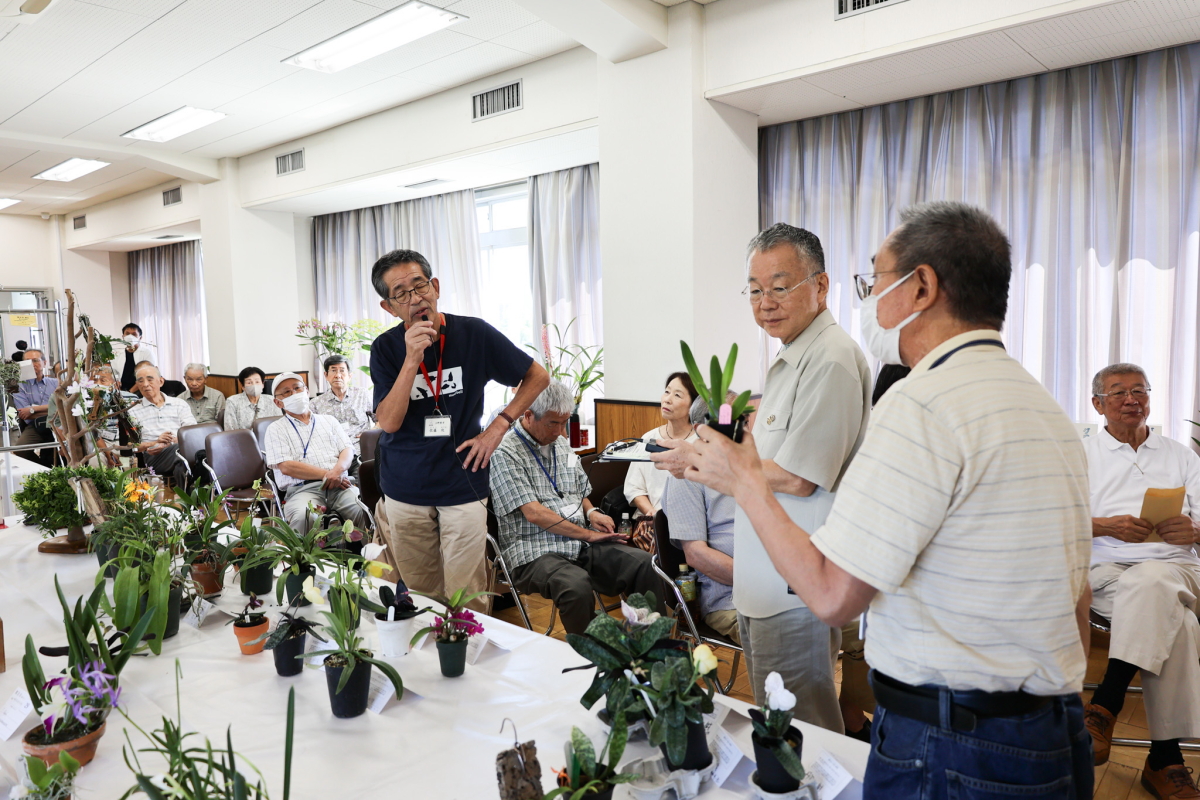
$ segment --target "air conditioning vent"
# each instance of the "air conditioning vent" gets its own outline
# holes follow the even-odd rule
[[[164,206],[169,206],[181,203],[182,199],[181,187],[174,187],[174,188],[167,190],[162,193]]]
[[[157,240],[170,240],[181,239],[185,236],[181,234],[169,234],[153,237]]]
[[[449,181],[445,179],[439,179],[436,178],[428,180],[406,185],[402,188],[411,189],[416,189],[425,188],[437,185],[448,183]]]
[[[835,0],[836,6],[835,20],[874,10],[882,6],[889,6],[905,1],[903,0]]]
[[[472,99],[473,109],[473,122],[517,110],[523,109],[523,96],[522,81],[519,80],[513,83],[491,89],[474,95]]]
[[[304,150],[302,149],[297,151],[278,156],[276,158],[276,163],[277,175],[284,175],[303,170],[305,168],[304,157]]]
[[[80,215],[82,216],[73,217],[73,229],[77,230],[86,229],[86,215]]]

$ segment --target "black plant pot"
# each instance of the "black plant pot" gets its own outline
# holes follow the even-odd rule
[[[311,577],[315,575],[315,570],[311,568],[296,574],[289,570],[284,573],[286,595],[289,603],[298,595],[302,595],[303,585],[306,578]],[[308,600],[302,598],[298,604],[298,608],[312,604]]]
[[[787,772],[770,748],[766,746],[757,734],[753,732],[752,739],[755,753],[756,771],[755,779],[759,787],[767,792],[779,794],[793,792],[799,787],[800,781]],[[799,758],[802,753],[803,736],[799,730],[791,728],[785,737],[788,744]]]
[[[608,788],[595,794],[586,796],[591,800],[612,800],[615,786],[610,785]]]
[[[183,603],[183,595],[184,587],[181,582],[180,584],[172,586],[169,592],[168,605],[168,615],[163,637],[167,639],[177,635],[179,629]]]
[[[303,659],[298,657],[304,653],[306,642],[306,633],[301,631],[300,635],[288,638],[276,645],[272,652],[277,672],[280,676],[289,677],[302,673],[304,664]],[[332,685],[336,688],[336,682]]]
[[[239,572],[241,592],[246,595],[254,594],[260,597],[265,596],[270,593],[274,585],[273,567],[269,564],[264,564]]]
[[[712,756],[709,749],[703,723],[687,721],[687,746],[683,762],[679,764],[672,762],[667,752],[666,743],[659,746],[665,757],[671,771],[682,769],[691,770],[698,770],[707,767],[712,761]]]
[[[117,563],[108,563],[116,558],[119,552],[119,545],[100,545],[94,549],[100,567],[104,568],[104,576],[107,578],[115,578],[117,574],[119,566]]]
[[[458,677],[464,674],[468,641],[466,638],[453,642],[436,641],[442,674],[446,677]]]
[[[346,684],[340,693],[336,691],[342,672],[346,667],[334,667],[329,664],[331,656],[326,658],[324,666],[333,715],[340,718],[353,718],[366,712],[369,694],[372,664],[359,660]]]
[[[723,424],[713,421],[711,417],[707,417],[705,424],[737,443],[741,443],[743,439],[745,424],[748,418],[746,414],[729,424]]]

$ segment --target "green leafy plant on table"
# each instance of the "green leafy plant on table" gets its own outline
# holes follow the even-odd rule
[[[321,616],[325,618],[324,630],[333,646],[327,649],[311,652],[306,657],[324,656],[326,667],[342,668],[335,694],[342,691],[355,669],[363,664],[372,665],[380,669],[395,687],[397,699],[401,697],[404,689],[401,677],[392,665],[375,658],[371,652],[365,648],[365,640],[359,635],[353,618],[357,610],[352,600],[343,595],[332,593],[328,596],[329,611],[320,611]]]
[[[47,766],[41,759],[28,756],[24,757],[28,778],[16,787],[9,796],[11,800],[16,797],[25,800],[70,800],[74,787],[74,781],[81,765],[64,749],[59,754],[57,763]]]
[[[354,556],[348,551],[335,548],[353,529],[353,523],[347,520],[343,525],[324,529],[314,527],[302,534],[290,526],[284,519],[272,517],[261,526],[263,531],[271,540],[263,549],[262,563],[269,563],[275,568],[282,567],[283,573],[276,586],[277,601],[282,602],[285,586],[292,583],[291,597],[296,595],[305,575],[314,575],[320,568],[338,568]]]
[[[418,630],[411,639],[411,644],[415,645],[424,635],[432,633],[437,641],[448,643],[456,643],[483,632],[484,628],[472,612],[466,609],[467,604],[479,597],[496,594],[487,591],[468,593],[466,588],[461,588],[448,598],[440,594],[410,590],[410,593],[426,597],[442,605],[442,610],[431,608],[429,609],[435,617],[434,623]]]
[[[628,740],[628,729],[622,712],[614,722],[602,749],[597,753],[590,739],[577,727],[572,728],[570,741],[565,745],[566,765],[558,774],[559,787],[544,795],[543,800],[552,800],[560,796],[572,800],[583,800],[588,795],[603,793],[618,784],[635,780],[638,776],[617,774],[617,768],[622,757]]]
[[[68,467],[58,466],[46,471],[33,473],[26,478],[21,489],[13,494],[14,505],[25,515],[25,523],[38,528],[48,535],[52,535],[60,528],[80,527],[89,523],[87,514],[79,510],[79,500],[69,480],[73,477],[92,479],[106,504],[120,503],[121,490],[125,477],[120,469],[92,467]]]
[[[524,346],[540,358],[551,379],[561,381],[571,388],[577,410],[585,392],[603,379],[603,348],[599,346],[586,346],[567,342],[571,328],[577,320],[573,319],[561,331],[556,324],[549,323],[542,325],[540,350],[530,343]],[[556,343],[552,345],[550,339],[551,328],[554,332]]]
[[[796,696],[786,688],[779,673],[771,671],[764,683],[766,701],[760,709],[751,709],[750,714],[752,722],[754,746],[770,753],[786,773],[795,781],[796,785],[805,778],[805,771],[797,751],[802,740],[800,732],[792,726],[793,712],[796,702]],[[764,756],[755,758],[759,765],[760,780],[764,769]],[[795,790],[791,787],[781,787],[785,791]]]
[[[641,684],[635,687],[639,693],[645,692],[649,698],[653,719],[650,726],[649,739],[652,745],[663,745],[671,764],[683,764],[688,746],[688,726],[703,725],[703,715],[714,711],[713,696],[716,688],[714,677],[718,660],[707,645],[700,645],[689,654],[675,654],[651,665],[649,685]]]
[[[736,343],[732,345],[723,369],[716,355],[712,357],[710,365],[710,382],[706,384],[690,348],[686,342],[680,341],[681,349],[685,366],[698,394],[705,402],[709,410],[709,418],[711,422],[719,422],[721,408],[725,403],[732,384],[738,350]],[[731,405],[730,423],[740,419],[747,411],[751,397],[751,391],[747,390],[737,396]]]

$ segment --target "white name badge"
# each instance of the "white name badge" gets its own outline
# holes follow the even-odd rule
[[[451,437],[451,417],[443,415],[435,415],[425,417],[425,437]]]

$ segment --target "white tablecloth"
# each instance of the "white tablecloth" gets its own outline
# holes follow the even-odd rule
[[[5,515],[18,513],[11,502],[7,487],[10,478],[12,483],[12,492],[17,492],[22,488],[25,478],[34,472],[47,471],[48,467],[21,457],[14,453],[1,453],[0,458],[0,508]]]
[[[605,729],[578,701],[594,674],[589,669],[563,674],[561,670],[584,662],[568,645],[496,619],[484,619],[486,628],[511,649],[486,648],[461,678],[443,678],[434,646],[391,660],[404,680],[406,696],[383,711],[345,720],[332,717],[323,670],[309,669],[290,679],[276,675],[271,652],[243,657],[226,617],[213,613],[198,631],[183,624],[178,635],[164,643],[162,656],[133,657],[122,676],[122,702],[128,714],[147,731],[159,726],[162,715],[175,716],[175,659],[180,661],[183,726],[223,746],[226,727],[231,725],[235,749],[264,773],[271,795],[281,798],[284,732],[288,688],[295,687],[297,702],[293,788],[294,799],[387,796],[473,800],[498,797],[494,765],[496,753],[513,746],[511,728],[499,734],[503,718],[514,720],[522,741],[536,740],[546,789],[554,787],[552,770],[563,767],[563,744],[575,724],[600,745]],[[98,564],[93,556],[48,555],[35,552],[41,535],[10,517],[8,530],[0,530],[0,613],[5,625],[8,670],[0,676],[0,704],[23,684],[20,661],[26,635],[31,632],[38,646],[66,644],[53,580],[56,573],[70,603],[92,587]],[[113,800],[135,783],[122,758],[123,727],[138,748],[146,742],[122,717],[113,714],[95,760],[80,773],[76,800]],[[820,748],[829,751],[860,781],[869,749],[864,744],[802,723],[806,764]],[[703,798],[750,797],[745,780],[750,770],[745,763],[721,788],[706,783]],[[11,768],[21,755],[20,732],[0,744],[0,768]],[[648,757],[653,751],[644,738],[630,743],[624,760]],[[162,771],[156,756],[142,756],[148,773]],[[239,598],[236,587],[227,589],[222,606],[235,606]],[[42,657],[48,674],[66,660]],[[718,696],[716,701],[744,711],[747,704]],[[374,641],[374,623],[364,620],[363,631]],[[740,726],[740,733],[748,747],[748,726]],[[31,713],[21,732],[37,723]]]

